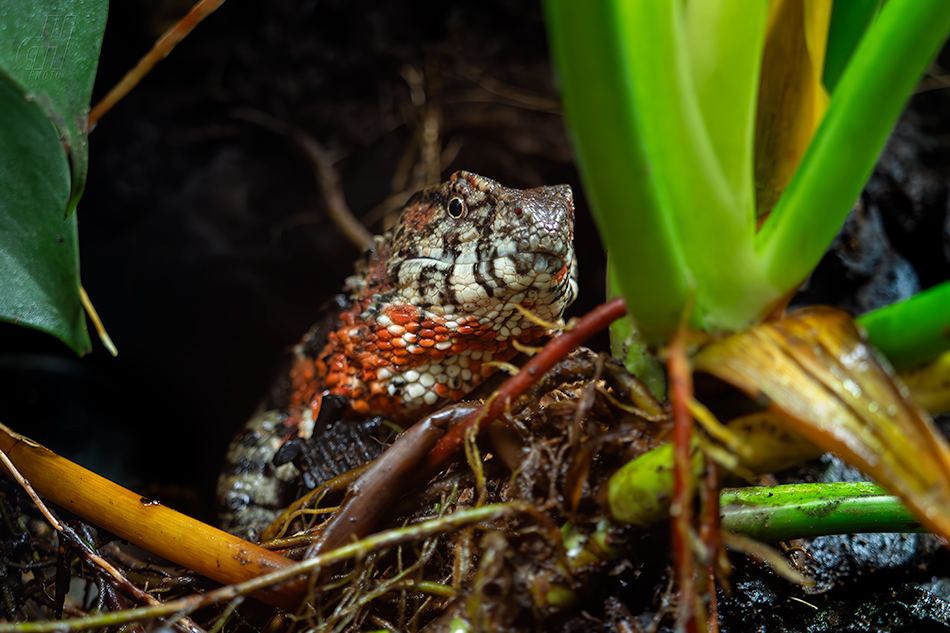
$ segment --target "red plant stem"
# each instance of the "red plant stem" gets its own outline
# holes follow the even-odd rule
[[[674,448],[674,482],[673,499],[670,510],[671,518],[671,539],[673,547],[674,563],[680,592],[679,609],[679,628],[690,633],[697,631],[697,598],[695,594],[693,549],[691,541],[692,519],[692,497],[693,487],[690,452],[693,419],[688,408],[693,394],[692,378],[685,347],[685,330],[679,329],[670,341],[667,364],[669,379],[673,421],[672,437]]]
[[[718,564],[721,545],[720,519],[720,479],[717,465],[707,456],[705,460],[705,476],[703,480],[704,500],[701,532],[700,536],[708,554],[706,565],[707,579],[708,583],[707,588],[709,603],[707,621],[707,633],[718,633],[718,605],[716,597],[716,572]]]
[[[571,350],[580,345],[614,321],[626,314],[626,304],[621,296],[600,305],[577,321],[572,329],[561,334],[547,343],[543,349],[531,358],[517,374],[506,381],[495,393],[493,398],[481,409],[450,430],[435,446],[421,465],[422,472],[435,474],[458,452],[469,429],[477,424],[477,431],[484,429],[491,421],[510,409],[511,403],[524,393]]]
[[[199,0],[192,8],[178,23],[159,38],[151,50],[142,57],[139,61],[107,94],[91,111],[88,118],[87,128],[91,130],[100,118],[133,89],[156,64],[167,56],[175,46],[179,43],[206,17],[215,11],[226,0]]]
[[[412,446],[399,445],[399,439],[393,447],[400,446],[401,452],[394,461],[383,456],[361,475],[341,509],[335,513],[324,529],[324,538],[308,550],[308,557],[334,548],[354,538],[361,538],[369,533],[399,495],[395,494],[378,494],[380,485],[369,483],[372,478],[387,481],[392,489],[413,489],[423,485],[444,468],[460,449],[468,433],[481,431],[494,419],[509,409],[512,402],[522,394],[573,349],[626,313],[624,298],[617,298],[599,306],[578,320],[573,327],[548,342],[543,349],[533,356],[517,374],[509,379],[496,391],[485,405],[477,408],[445,433],[422,459],[413,457]],[[429,431],[417,425],[407,432],[407,436],[420,430],[427,435]],[[431,416],[422,424],[431,426]],[[361,494],[352,494],[355,489]]]

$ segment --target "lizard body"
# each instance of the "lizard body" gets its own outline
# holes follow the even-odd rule
[[[549,335],[548,330],[515,308],[519,304],[545,322],[556,323],[577,294],[576,265],[573,247],[573,197],[567,185],[521,190],[506,188],[488,178],[460,170],[446,182],[423,190],[410,199],[390,233],[375,238],[376,247],[347,282],[347,293],[337,300],[337,313],[313,327],[291,351],[291,368],[274,389],[264,411],[253,418],[231,444],[217,490],[224,527],[253,539],[283,503],[285,483],[297,475],[289,463],[275,469],[270,462],[282,443],[293,436],[309,437],[328,395],[345,398],[345,417],[383,416],[407,424],[447,403],[462,399],[496,369],[489,363],[508,361],[518,352],[512,341],[533,345]]]

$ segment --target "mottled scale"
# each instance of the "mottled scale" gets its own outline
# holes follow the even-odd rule
[[[494,180],[459,170],[447,182],[423,190],[410,199],[390,233],[375,238],[375,247],[346,283],[347,299],[338,304],[339,313],[311,330],[293,350],[291,367],[269,403],[280,412],[283,436],[306,436],[326,394],[346,396],[351,415],[382,415],[400,422],[413,422],[423,414],[465,396],[495,370],[488,362],[509,360],[517,353],[512,340],[534,346],[550,333],[514,307],[519,304],[545,322],[557,324],[577,293],[575,257],[573,247],[573,200],[570,186],[562,185],[523,190],[505,188]],[[224,501],[235,487],[246,488],[223,475],[219,483],[219,500]],[[231,529],[241,522],[232,494],[224,524]]]

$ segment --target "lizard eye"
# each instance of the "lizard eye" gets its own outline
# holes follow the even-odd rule
[[[460,197],[454,197],[449,202],[447,209],[449,216],[455,219],[461,218],[465,211],[465,206]]]

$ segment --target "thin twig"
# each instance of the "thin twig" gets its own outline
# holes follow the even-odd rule
[[[718,633],[718,604],[716,588],[716,574],[718,563],[720,559],[721,539],[720,520],[720,485],[718,466],[708,455],[705,460],[706,475],[703,479],[703,513],[701,521],[700,537],[706,552],[705,568],[707,579],[708,612],[706,629],[708,633]]]
[[[192,8],[187,15],[158,39],[153,47],[146,55],[141,58],[134,68],[129,71],[90,112],[88,120],[88,129],[92,130],[98,120],[134,88],[157,63],[169,55],[173,48],[185,38],[200,22],[223,4],[225,0],[199,0]]]
[[[100,318],[83,286],[80,285],[80,298],[83,306],[92,322],[102,343],[114,358],[118,353],[117,349],[103,325]]]
[[[225,532],[184,515],[122,487],[57,455],[33,441],[14,432],[0,423],[0,449],[37,491],[52,502],[68,508],[80,517],[169,560],[185,566],[222,583],[232,583],[246,580],[264,570],[284,568],[293,564],[289,560]],[[268,593],[255,597],[277,606],[292,609],[300,602],[301,596],[287,593]],[[7,467],[1,467],[0,474],[11,472]]]
[[[6,468],[10,474],[24,490],[47,520],[57,532],[61,532],[63,528],[62,523],[56,518],[42,501],[29,482],[21,474],[3,450],[0,450],[0,460]]]
[[[323,197],[325,208],[330,218],[353,245],[363,252],[374,248],[373,236],[353,214],[346,201],[339,174],[324,148],[315,138],[298,128],[278,119],[256,110],[242,108],[234,111],[233,116],[264,128],[297,144],[309,161]]]
[[[545,112],[555,114],[561,114],[563,110],[561,103],[558,99],[530,91],[522,87],[506,83],[475,69],[461,70],[461,75],[492,95],[502,98],[507,103],[527,110]],[[463,93],[461,97],[457,96],[450,103],[491,102],[499,103],[498,101],[485,99],[475,95]]]
[[[351,558],[365,556],[370,552],[388,549],[401,544],[420,541],[442,533],[478,523],[496,521],[518,515],[530,515],[541,518],[536,510],[529,503],[511,502],[506,504],[496,504],[473,509],[459,511],[447,516],[406,527],[385,531],[363,540],[301,562],[284,569],[259,576],[251,580],[198,595],[194,595],[153,607],[147,607],[96,615],[85,618],[74,618],[55,621],[14,623],[0,623],[0,633],[52,633],[68,629],[83,630],[96,627],[116,625],[177,614],[187,615],[202,607],[223,602],[289,581]]]

